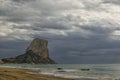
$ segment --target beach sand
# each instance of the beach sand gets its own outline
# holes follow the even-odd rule
[[[0,68],[0,80],[75,80],[73,79],[60,78],[56,77],[50,76],[38,74],[30,74],[26,72],[30,72],[33,70],[27,69],[13,68]]]

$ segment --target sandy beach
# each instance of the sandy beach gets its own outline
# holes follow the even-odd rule
[[[29,69],[25,69],[13,68],[0,68],[0,80],[74,80],[72,79],[61,78],[50,76],[38,74],[30,74],[26,72],[30,72],[33,71]]]

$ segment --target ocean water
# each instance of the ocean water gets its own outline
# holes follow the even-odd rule
[[[44,65],[28,64],[1,64],[0,67],[8,67],[23,68],[32,69],[36,71],[32,72],[28,72],[28,73],[33,74],[41,74],[53,76],[60,77],[69,78],[73,78],[79,80],[120,80],[120,64],[60,64]]]

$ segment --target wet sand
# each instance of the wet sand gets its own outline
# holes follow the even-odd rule
[[[0,80],[75,80],[73,79],[60,78],[56,77],[50,76],[38,74],[30,74],[26,72],[30,72],[33,71],[29,69],[25,69],[13,68],[0,68]]]

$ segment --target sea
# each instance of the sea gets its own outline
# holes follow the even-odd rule
[[[19,68],[32,69],[36,71],[32,72],[28,72],[26,73],[33,74],[40,74],[52,76],[59,77],[67,78],[71,78],[77,80],[120,80],[120,64],[49,64],[45,65],[39,64],[0,64],[0,67],[6,67],[15,68]]]

